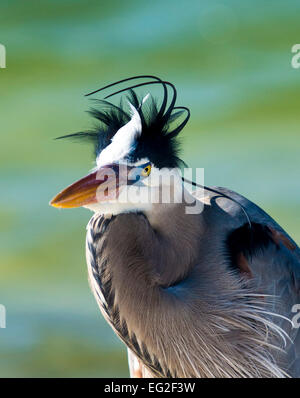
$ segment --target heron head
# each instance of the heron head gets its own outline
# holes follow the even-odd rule
[[[96,131],[73,134],[58,138],[81,138],[93,141],[95,147],[96,165],[92,172],[74,183],[62,191],[49,203],[53,206],[61,208],[86,207],[96,212],[103,213],[117,213],[127,211],[142,211],[152,206],[153,202],[159,201],[164,186],[166,196],[174,198],[175,192],[174,187],[182,186],[178,171],[179,166],[183,163],[178,156],[178,145],[177,136],[186,123],[189,117],[189,112],[187,108],[175,107],[176,91],[173,85],[154,77],[154,81],[146,84],[160,83],[164,90],[164,98],[159,108],[150,93],[140,99],[130,87],[130,94],[127,98],[127,106],[117,106],[107,101],[100,101],[106,110],[91,109],[90,113],[101,123]],[[174,123],[186,110],[188,114],[184,121],[174,127]],[[173,89],[173,96],[171,102],[167,108],[168,96],[167,85]]]

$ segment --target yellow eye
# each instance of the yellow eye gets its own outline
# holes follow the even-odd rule
[[[151,171],[151,164],[147,164],[143,170],[142,169],[141,176],[145,177],[149,176],[149,175]]]

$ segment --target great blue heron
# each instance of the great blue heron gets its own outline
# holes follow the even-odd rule
[[[90,284],[103,315],[128,348],[131,376],[177,377],[300,377],[300,334],[296,324],[291,321],[300,299],[300,251],[296,244],[274,220],[256,205],[240,195],[227,189],[204,187],[189,194],[185,188],[178,169],[183,163],[178,156],[177,136],[189,119],[189,109],[176,106],[176,90],[173,84],[153,76],[137,76],[110,85],[105,88],[139,78],[149,79],[113,93],[106,97],[128,90],[129,104],[117,106],[103,100],[104,110],[93,109],[91,113],[100,122],[95,131],[75,133],[67,137],[89,139],[95,144],[96,166],[91,173],[62,191],[51,202],[52,206],[66,208],[84,206],[95,212],[87,227],[86,252]],[[133,89],[157,84],[165,93],[159,106],[149,94],[141,100]],[[192,199],[195,204],[203,205],[201,211],[190,214],[186,210]],[[178,171],[173,179],[164,180],[164,172],[174,168]],[[169,194],[170,201],[162,200],[163,190]],[[133,200],[131,188],[142,200]],[[121,165],[126,171],[120,173]]]

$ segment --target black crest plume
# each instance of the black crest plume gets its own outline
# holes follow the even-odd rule
[[[126,91],[128,92],[127,98],[138,111],[142,122],[142,133],[138,138],[134,151],[129,155],[128,160],[133,162],[146,157],[159,168],[166,167],[172,168],[181,166],[184,162],[179,157],[179,144],[177,136],[189,120],[190,112],[188,108],[181,106],[175,106],[177,97],[177,92],[174,85],[155,76],[149,75],[141,75],[132,77],[115,82],[92,92],[85,96],[90,96],[99,92],[128,81],[142,79],[151,79],[145,82],[132,85],[114,92],[105,96],[103,100],[93,99],[101,108],[93,108],[88,112],[100,123],[94,131],[81,132],[63,136],[58,138],[64,138],[85,139],[93,142],[96,156],[107,146],[111,143],[111,140],[117,131],[130,120],[131,116],[124,106],[121,98],[119,107],[106,99]],[[163,97],[160,105],[157,104],[152,95],[151,95],[143,105],[142,100],[133,89],[151,85],[160,85],[163,89]],[[186,117],[179,124],[173,123],[186,111]],[[168,90],[172,90],[171,95]]]

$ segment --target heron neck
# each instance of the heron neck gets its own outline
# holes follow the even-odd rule
[[[156,376],[177,377],[253,377],[259,373],[263,378],[282,374],[268,359],[268,331],[260,312],[258,315],[256,298],[247,297],[247,290],[241,291],[239,281],[229,273],[221,272],[222,278],[218,277],[223,266],[217,253],[213,253],[214,261],[199,261],[201,254],[197,252],[201,236],[207,232],[198,228],[197,223],[205,227],[205,222],[199,223],[198,216],[187,217],[182,207],[158,207],[149,219],[142,214],[122,214],[109,220],[98,216],[93,217],[88,227],[87,248],[89,275],[92,288],[103,314],[118,335],[126,344]],[[251,327],[253,316],[257,321],[255,328]],[[249,371],[249,355],[254,362]],[[236,341],[243,345],[244,351],[240,351]],[[222,350],[218,349],[222,341]],[[222,252],[217,247],[215,252]],[[255,349],[259,354],[254,355]]]
[[[200,232],[194,216],[186,216],[183,204],[156,205],[150,218],[141,213],[137,214],[131,213],[118,215],[109,220],[95,215],[89,223],[87,238],[87,260],[89,268],[89,275],[92,289],[104,315],[121,338],[137,355],[140,350],[138,341],[132,348],[132,341],[138,340],[150,345],[156,341],[155,329],[151,329],[147,326],[164,319],[164,324],[168,323],[167,319],[169,315],[171,323],[176,314],[167,309],[169,304],[176,299],[169,288],[186,277],[195,263],[197,256],[197,242]],[[177,308],[171,305],[170,308]]]

